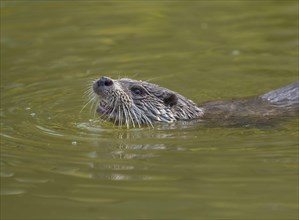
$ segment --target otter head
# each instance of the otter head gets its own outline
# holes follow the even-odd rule
[[[180,120],[186,120],[198,118],[203,114],[202,109],[198,108],[193,101],[190,100],[175,92],[151,83],[124,78],[115,80],[107,77],[103,77],[93,82],[93,91],[98,95],[99,99],[97,111],[104,120],[110,121],[121,126],[126,125],[127,127],[134,126],[140,126],[144,124],[152,126],[154,122],[162,122],[171,123]]]

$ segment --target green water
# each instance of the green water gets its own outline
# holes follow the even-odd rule
[[[270,126],[254,126],[228,127],[207,126],[196,123],[180,123],[172,125],[157,125],[153,128],[119,129],[107,123],[100,123],[88,107],[80,112],[87,100],[83,95],[91,81],[104,75],[115,78],[120,77],[148,80],[181,93],[196,102],[258,95],[289,83],[298,80],[298,1],[279,1],[54,1],[1,1],[1,214],[2,219],[298,219],[298,119],[285,120]]]

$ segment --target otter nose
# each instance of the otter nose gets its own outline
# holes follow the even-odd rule
[[[112,86],[113,84],[113,80],[107,77],[103,77],[101,78],[96,82],[98,86],[98,87],[102,87],[107,86],[105,87]]]

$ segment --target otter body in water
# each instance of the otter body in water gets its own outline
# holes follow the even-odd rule
[[[289,85],[267,93],[260,96],[243,100],[221,101],[212,101],[197,105],[192,101],[181,95],[175,92],[151,83],[124,78],[120,79],[112,79],[107,77],[103,77],[93,82],[93,92],[99,96],[97,111],[102,119],[109,121],[120,126],[124,125],[128,127],[132,126],[151,125],[156,122],[161,122],[172,123],[179,120],[183,120],[200,119],[205,120],[253,117],[269,117],[281,115],[293,115],[298,114],[299,104],[299,82],[293,83]]]

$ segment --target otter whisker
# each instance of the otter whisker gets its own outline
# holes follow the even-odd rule
[[[124,105],[122,105],[122,107],[125,117],[125,122],[128,129],[129,127],[128,114],[126,109]]]
[[[118,124],[120,128],[122,125],[122,119],[121,115],[120,106],[118,106],[118,110],[119,120],[118,121],[119,123]]]
[[[130,110],[129,109],[128,107],[127,110],[132,123],[132,124],[135,129],[135,124]]]
[[[128,124],[126,110],[124,107],[123,103],[121,109],[122,107],[122,111],[124,115],[124,124],[128,129]]]
[[[104,118],[102,114],[102,118],[105,120],[109,120],[113,118],[112,116],[113,116],[115,108],[114,107],[111,111],[111,106],[107,106],[106,108],[107,108],[105,111],[105,113]]]
[[[123,122],[123,125],[121,126],[127,126],[127,118],[125,114],[125,108],[124,110],[122,105],[121,110],[122,108],[122,112],[123,120],[122,118]]]
[[[110,101],[111,105],[109,106],[113,106],[112,111],[111,109],[110,114],[108,109],[107,112],[106,116],[104,120],[108,120],[107,119],[112,121],[113,117],[114,114],[115,116],[114,121],[113,124],[114,127],[117,121],[117,116],[116,109],[117,105],[114,100],[115,99],[111,99]]]
[[[152,128],[153,126],[153,125],[151,121],[147,116],[147,115],[144,114],[143,117],[145,120],[145,122],[146,124],[151,126]]]
[[[93,90],[93,85],[95,81],[92,81],[86,85],[86,89],[85,90],[84,95],[90,97],[90,95],[94,95]]]
[[[109,118],[112,118],[112,115],[115,114],[117,115],[116,110],[117,105],[114,101],[114,99],[112,103],[113,103],[113,108],[109,116]],[[115,120],[114,125],[116,122]],[[117,117],[116,118],[117,120]]]
[[[89,104],[93,104],[90,106],[93,107],[93,106],[96,102],[97,98],[93,91],[91,86],[89,85],[87,89],[85,91],[83,96],[87,97],[87,101],[88,100],[86,104],[84,105],[80,111],[80,114]],[[91,109],[92,111],[92,108]]]
[[[121,126],[126,126],[127,128],[127,121],[126,112],[124,108],[123,109],[123,105],[121,106],[123,119],[122,118],[123,122],[123,125]]]
[[[83,94],[86,96],[90,96],[92,94],[93,96],[93,92],[91,88],[87,88],[85,92]]]
[[[140,129],[140,127],[141,127],[139,118],[137,116],[135,112],[136,111],[135,108],[137,107],[133,106],[132,107],[132,113]]]
[[[91,102],[94,106],[94,103],[96,103],[96,97],[94,96],[92,97],[88,100],[88,101],[82,108],[80,111],[80,114],[86,107],[86,106],[90,104]]]
[[[115,117],[113,124],[113,126],[114,128],[117,123],[118,120],[119,122],[118,115],[116,112]]]
[[[98,103],[94,102],[93,102],[90,108],[90,111],[93,112],[93,118],[95,118],[97,106],[96,104]]]
[[[134,128],[135,128],[135,124],[133,120],[129,109],[128,106],[125,106],[127,114],[128,119],[128,123],[130,126],[130,123],[133,127]]]

